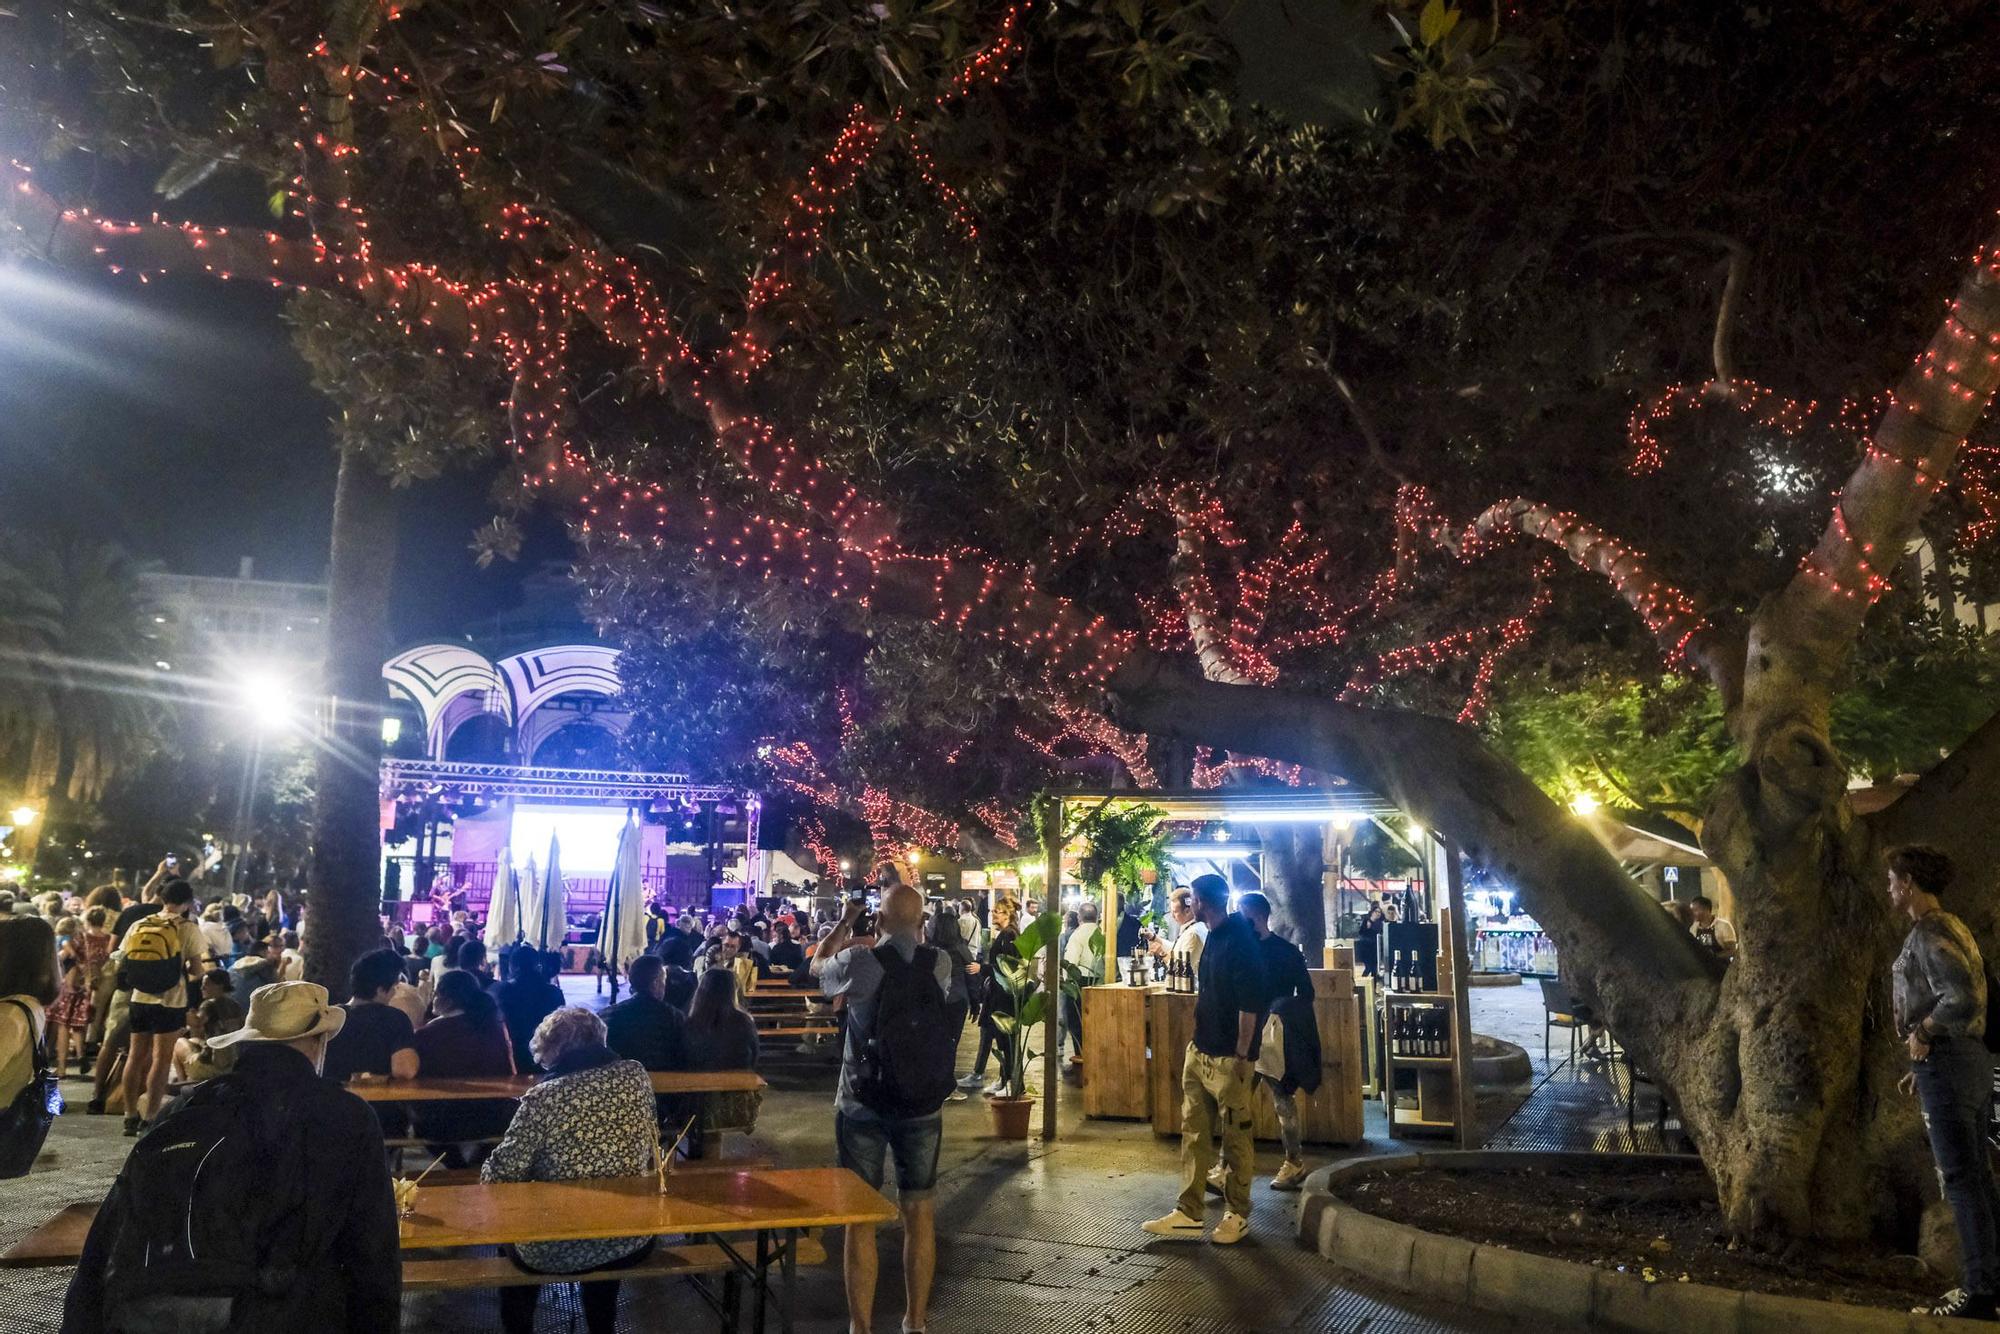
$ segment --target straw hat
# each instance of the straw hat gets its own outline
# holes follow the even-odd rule
[[[317,984],[300,981],[282,981],[261,986],[252,994],[247,1018],[243,1028],[207,1039],[208,1047],[227,1047],[238,1043],[262,1041],[283,1042],[324,1034],[330,1037],[342,1029],[346,1017],[344,1009],[329,1004],[327,989]]]

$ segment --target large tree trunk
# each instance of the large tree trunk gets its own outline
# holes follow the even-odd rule
[[[380,897],[379,776],[384,687],[381,672],[387,646],[387,611],[395,561],[396,529],[390,484],[372,463],[350,448],[341,455],[335,498],[324,687],[328,703],[327,727],[316,757],[313,868],[303,945],[307,978],[344,997],[348,970],[355,958],[380,944]]]
[[[1738,893],[1740,931],[1753,945],[1727,972],[1668,917],[1581,825],[1471,732],[1441,719],[1340,705],[1315,696],[1203,682],[1153,664],[1133,664],[1110,682],[1122,722],[1339,774],[1390,799],[1424,824],[1450,834],[1469,859],[1513,886],[1574,967],[1576,979],[1640,1062],[1670,1089],[1717,1182],[1727,1218],[1735,1229],[1852,1240],[1873,1233],[1913,1240],[1918,1214],[1936,1194],[1914,1109],[1892,1087],[1902,1071],[1886,1016],[1888,963],[1900,938],[1877,890],[1878,839],[1837,804],[1788,840],[1755,842],[1754,777],[1748,769],[1717,798],[1709,835]],[[1926,1252],[1937,1258],[1943,1235],[1932,1216]]]
[[[1323,957],[1326,930],[1323,875],[1326,868],[1321,827],[1317,825],[1279,824],[1261,827],[1265,891],[1273,906],[1272,930],[1301,948],[1310,967],[1318,967]]]

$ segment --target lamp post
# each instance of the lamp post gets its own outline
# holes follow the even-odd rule
[[[237,683],[237,704],[251,725],[251,743],[245,754],[239,796],[233,825],[236,847],[225,890],[232,896],[239,890],[250,847],[256,790],[261,780],[262,753],[266,737],[280,735],[295,723],[296,709],[292,691],[278,675],[268,670],[247,671]]]

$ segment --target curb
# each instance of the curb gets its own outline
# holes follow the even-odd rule
[[[1470,1151],[1431,1152],[1344,1159],[1308,1175],[1298,1205],[1296,1236],[1329,1260],[1400,1290],[1503,1314],[1637,1334],[1687,1334],[1688,1330],[1723,1334],[1885,1334],[1945,1334],[1965,1328],[1963,1322],[1828,1301],[1745,1292],[1692,1282],[1647,1283],[1634,1276],[1502,1247],[1443,1236],[1372,1215],[1334,1197],[1333,1183],[1363,1173],[1411,1171],[1424,1166],[1469,1169],[1602,1160],[1597,1154]],[[1634,1166],[1686,1164],[1687,1158],[1670,1155],[1629,1155]]]

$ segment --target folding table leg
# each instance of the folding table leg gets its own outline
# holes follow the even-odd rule
[[[781,1258],[782,1273],[781,1326],[784,1334],[793,1334],[793,1316],[796,1298],[796,1256],[799,1233],[796,1229],[787,1229],[783,1236]]]
[[[757,1334],[765,1334],[770,1257],[770,1230],[759,1228],[757,1238],[754,1278],[755,1289],[753,1299],[753,1327]]]

